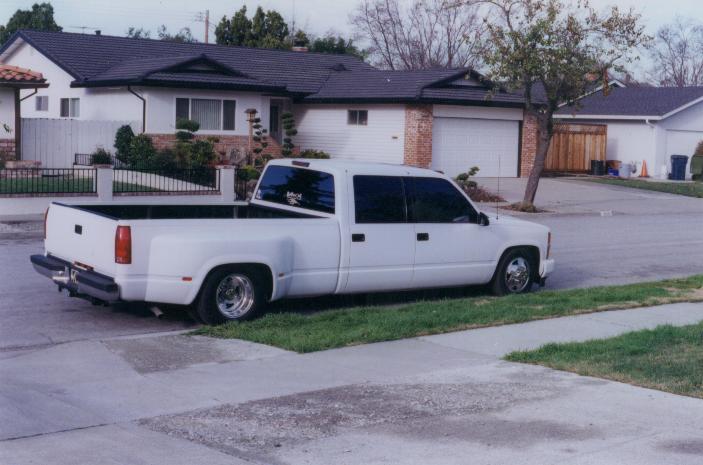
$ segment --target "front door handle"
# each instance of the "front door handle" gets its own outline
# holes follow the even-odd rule
[[[354,233],[356,234],[352,234],[352,242],[365,242],[365,234],[359,233]]]
[[[429,241],[429,233],[417,233],[417,241]]]

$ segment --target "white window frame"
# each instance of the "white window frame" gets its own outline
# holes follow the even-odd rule
[[[49,108],[49,96],[43,95],[37,95],[35,98],[35,111],[42,112],[48,112]],[[42,102],[41,104],[39,103]],[[70,108],[70,103],[69,106]]]
[[[184,99],[188,100],[188,119],[192,119],[192,100],[212,100],[220,102],[220,129],[203,129],[198,131],[199,133],[220,132],[231,133],[236,131],[239,119],[237,113],[238,103],[238,99],[234,98],[211,97],[205,96],[175,96],[173,101],[174,127],[178,118],[177,111],[177,99]],[[225,118],[225,101],[233,101],[235,106],[234,119],[234,127],[231,129],[223,129]]]
[[[368,126],[368,109],[347,109],[347,125],[358,126]],[[360,116],[362,112],[366,112],[366,118],[365,122],[361,122]],[[355,114],[354,122],[352,122],[352,114]]]
[[[61,118],[80,118],[80,98],[72,97],[66,97],[60,99],[59,114]],[[61,115],[64,100],[68,100],[68,115]]]

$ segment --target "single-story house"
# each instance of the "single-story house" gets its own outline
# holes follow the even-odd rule
[[[560,121],[591,124],[598,123],[607,125],[607,151],[606,156],[608,160],[619,160],[625,163],[636,163],[640,171],[642,162],[646,162],[648,174],[655,177],[665,177],[670,170],[670,159],[672,155],[685,155],[691,157],[698,143],[703,141],[703,87],[614,87],[605,93],[601,90],[580,99],[578,107],[563,106],[556,116]]]
[[[46,88],[48,84],[42,74],[32,70],[4,64],[0,64],[0,161],[5,161],[22,156],[19,152],[21,146],[19,142],[21,135],[21,99],[20,92],[24,89],[32,89],[35,93],[40,88]]]
[[[22,102],[24,118],[74,119],[80,121],[134,121],[137,128],[152,137],[159,148],[174,143],[176,118],[189,118],[200,122],[199,134],[218,136],[217,149],[223,153],[233,147],[245,147],[249,140],[246,110],[255,109],[271,136],[273,149],[282,141],[281,113],[292,110],[299,131],[293,142],[301,149],[325,150],[334,157],[430,167],[454,175],[478,165],[482,176],[527,176],[533,163],[536,140],[536,125],[523,115],[523,98],[517,93],[494,91],[481,75],[469,69],[448,69],[421,71],[381,71],[352,56],[199,44],[190,44],[100,35],[53,32],[19,31],[0,48],[0,62],[41,70],[53,85]]]

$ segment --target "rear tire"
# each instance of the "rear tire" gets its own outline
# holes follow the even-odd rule
[[[534,278],[537,264],[535,262],[533,254],[529,250],[522,248],[517,248],[510,251],[503,255],[499,263],[491,283],[491,289],[494,295],[501,296],[512,294],[518,294],[530,292],[535,281]]]
[[[196,308],[197,314],[204,323],[214,325],[220,324],[230,321],[241,321],[253,318],[262,310],[266,302],[263,277],[256,270],[238,267],[225,267],[216,270],[209,275],[202,287]]]

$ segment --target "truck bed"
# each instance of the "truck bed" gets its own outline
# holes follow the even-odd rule
[[[111,204],[109,205],[88,205],[70,206],[73,208],[97,214],[115,220],[177,219],[240,219],[305,218],[315,218],[315,216],[301,214],[289,211],[270,208],[249,204],[221,205],[143,205]]]

